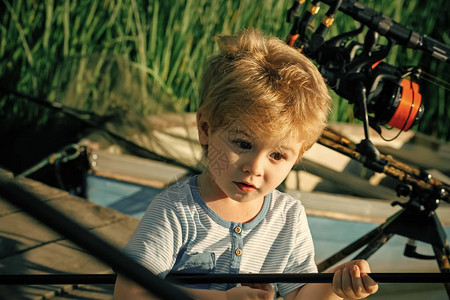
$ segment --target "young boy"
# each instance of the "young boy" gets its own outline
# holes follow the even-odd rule
[[[168,273],[316,273],[313,244],[304,209],[300,201],[276,190],[306,150],[315,143],[325,126],[331,102],[326,85],[317,69],[307,58],[276,38],[265,36],[257,30],[247,29],[234,36],[222,36],[219,41],[221,53],[211,58],[206,65],[197,117],[199,140],[204,149],[208,164],[206,171],[172,187],[153,199],[137,229],[125,248],[126,253],[153,272],[164,278]],[[236,285],[230,284],[209,284],[186,286],[187,291],[196,299],[274,299],[275,289],[286,299],[338,299],[342,297],[354,299],[364,298],[377,291],[378,285],[366,274],[371,271],[366,261],[360,260],[345,263],[333,269],[334,275],[332,284],[277,283],[275,287],[271,284]],[[150,299],[151,295],[119,274],[116,284],[115,299]]]

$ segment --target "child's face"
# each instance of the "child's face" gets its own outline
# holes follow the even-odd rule
[[[281,143],[277,144],[270,144],[262,138],[254,137],[249,129],[238,126],[231,126],[230,128],[220,129],[211,134],[211,132],[202,143],[208,145],[208,151],[209,171],[213,178],[215,185],[211,190],[216,197],[228,197],[234,200],[241,201],[248,201],[260,199],[274,190],[286,177],[297,160],[302,143],[292,138],[283,139]]]

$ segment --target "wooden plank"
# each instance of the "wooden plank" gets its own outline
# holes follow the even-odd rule
[[[341,189],[345,190],[351,194],[363,197],[391,200],[399,200],[399,198],[394,190],[383,186],[377,185],[379,186],[372,185],[367,180],[355,176],[348,173],[336,171],[332,169],[311,160],[304,158],[302,161],[301,165],[297,166],[295,170],[308,172],[335,183]]]
[[[39,196],[44,200],[49,200],[57,198],[62,197],[68,194],[68,193],[62,190],[54,188],[50,188],[50,187],[40,182],[24,177],[16,177],[14,179],[17,183],[22,184],[25,189]],[[6,170],[0,168],[0,179],[13,179],[13,173]]]
[[[65,293],[62,293],[52,298],[52,300],[80,299],[99,300],[112,300],[113,298],[114,285],[110,284],[104,284],[102,285],[77,285],[71,290]]]
[[[401,209],[401,206],[391,206],[391,202],[381,200],[355,197],[316,192],[300,192],[292,190],[286,191],[296,198],[300,199],[306,210],[307,215],[349,221],[377,223],[381,223]],[[450,226],[450,204],[443,203],[436,209],[436,213],[443,226]]]
[[[58,291],[52,299],[56,300],[71,299],[78,298],[76,299],[106,300],[113,299],[114,284],[103,284],[101,285],[75,285],[71,287],[65,285],[65,289]],[[93,229],[93,231],[108,242],[122,249],[133,233],[139,221],[139,220],[132,218],[126,218],[117,223],[111,224],[107,226]],[[81,252],[86,252],[67,240],[63,240],[57,243],[70,248],[79,250]],[[110,273],[109,269],[106,273]]]
[[[293,191],[287,191],[292,195],[300,200],[305,207],[308,215],[313,216],[337,219],[342,220],[362,222],[372,222],[379,223],[384,222],[386,218],[398,211],[402,207],[392,207],[389,202],[376,199],[372,199],[346,196],[315,192],[305,192],[297,193]]]
[[[33,219],[12,205],[7,204],[5,199],[0,199],[0,207],[7,208],[8,213],[0,216],[0,274],[47,274],[70,273],[112,273],[111,267],[105,265],[82,249],[52,231],[38,221]],[[69,217],[93,231],[114,245],[121,248],[128,240],[138,223],[137,219],[130,217],[112,209],[100,206],[70,194],[26,178],[17,179],[25,188],[33,192],[37,192],[43,199]],[[7,299],[46,299],[73,291],[73,285],[34,285],[32,286],[0,286],[0,293],[2,297],[7,295]],[[11,178],[10,173],[0,169],[0,175],[4,178]],[[88,298],[93,300],[94,291]],[[85,290],[84,295],[88,295]]]
[[[94,151],[91,156],[92,157],[91,162],[93,172],[97,175],[139,184],[151,186],[158,188],[165,188],[169,183],[173,182],[179,178],[183,177],[188,173],[185,169],[168,164],[160,162],[129,155],[121,154],[114,154],[103,151]]]
[[[30,250],[7,257],[0,260],[2,267],[0,270],[1,274],[37,274],[52,273],[56,274],[61,273],[99,273],[112,272],[110,268],[91,256],[82,251],[64,243],[54,242],[56,243],[43,244]]]
[[[446,173],[450,172],[450,161],[449,150],[443,150],[446,148],[450,148],[450,142],[449,144],[443,145],[438,149],[431,149],[429,145],[413,144],[405,144],[401,149],[397,149],[387,146],[379,146],[378,148],[382,153],[387,154],[392,156],[396,159],[405,163],[411,166],[421,169],[436,169]]]
[[[0,274],[37,274],[80,273],[78,274],[112,273],[110,267],[105,265],[66,239],[42,245],[17,254],[0,260]],[[21,299],[41,299],[53,297],[56,295],[72,294],[73,285],[59,285],[45,286],[37,285],[35,286],[22,286],[14,287],[10,292],[6,286],[0,286],[0,293],[19,293]],[[130,237],[138,223],[138,220],[133,218],[125,218],[120,222],[92,230],[118,248],[122,248]],[[108,294],[92,292],[88,299],[98,299],[109,298]],[[81,294],[88,294],[90,293],[84,292]]]
[[[133,233],[139,222],[139,220],[134,218],[123,218],[119,222],[96,228],[92,229],[92,232],[96,233],[100,237],[112,245],[122,249],[128,241]],[[84,250],[79,248],[79,247],[68,240],[66,239],[57,242],[60,244],[69,247],[75,248],[79,250],[84,252]]]
[[[54,242],[63,238],[58,235],[38,221],[32,218],[23,212],[12,213],[0,217],[0,238],[2,241],[2,247],[0,247],[0,257],[5,257],[40,245],[41,244]],[[49,201],[50,204],[66,214],[70,218],[82,224],[88,228],[96,228],[119,222],[122,219],[127,219],[128,217],[114,210],[105,207],[99,206],[80,198],[67,194],[65,199],[60,199]],[[0,204],[5,201],[0,200]]]
[[[28,286],[14,285],[8,286],[4,285],[0,285],[0,299],[3,299],[7,300],[11,299],[30,300],[34,300],[53,299],[54,296],[61,294],[66,294],[73,290],[73,286],[67,285],[40,285]]]
[[[53,274],[64,273],[112,273],[112,270],[91,256],[83,252],[59,243],[50,243],[19,254],[14,255],[0,260],[0,265],[3,265],[0,269],[0,274],[42,274],[49,273]],[[71,285],[36,285],[32,286],[21,286],[14,289],[14,292],[20,292],[21,299],[35,299],[48,298],[60,293],[65,289],[71,289]]]
[[[4,258],[22,252],[40,245],[61,239],[61,237],[41,224],[40,222],[30,217],[22,212],[7,215],[0,218],[0,239],[2,247],[0,247],[0,258]]]
[[[24,189],[33,193],[39,197],[42,201],[48,201],[58,199],[63,199],[67,197],[68,193],[64,191],[55,188],[51,188],[48,186],[40,182],[28,179],[29,178],[20,177],[14,179],[17,183],[22,184]],[[20,209],[8,202],[4,201],[0,201],[0,217],[13,213],[20,211]],[[4,179],[9,180],[13,178],[13,174],[6,170],[0,168],[0,179]]]
[[[0,217],[8,215],[12,213],[15,213],[20,211],[20,209],[13,205],[8,202],[2,201],[0,201]]]
[[[63,238],[52,230],[43,225],[38,221],[30,217],[21,211],[20,213],[11,214],[0,218],[0,239],[1,243],[0,252],[0,258],[6,257],[38,246],[45,243],[57,242]],[[93,217],[84,223],[88,228],[93,228],[101,233],[106,237],[112,237],[114,242],[118,244],[118,239],[123,239],[128,240],[129,236],[137,225],[138,220],[126,218],[117,218],[99,219],[97,215],[91,216],[94,214],[89,209],[81,208],[78,204],[75,208],[80,208],[79,212],[84,216],[76,216],[73,218],[79,222],[90,216]],[[115,228],[110,232],[103,230],[108,230],[110,224]],[[67,206],[74,201],[68,201]]]
[[[79,223],[80,223],[89,228],[93,228],[118,221],[120,219],[129,217],[115,210],[95,204],[84,199],[73,196],[68,194],[66,199],[60,199],[52,201],[49,204],[60,210],[66,214],[70,218]]]

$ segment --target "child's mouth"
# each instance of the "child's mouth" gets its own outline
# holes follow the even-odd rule
[[[248,193],[256,189],[256,187],[250,184],[242,182],[235,182],[236,186],[242,191]]]

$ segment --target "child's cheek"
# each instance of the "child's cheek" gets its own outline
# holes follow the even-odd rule
[[[221,176],[223,172],[224,172],[229,169],[230,163],[230,161],[228,157],[224,151],[220,148],[215,146],[215,144],[210,144],[208,150],[209,168],[211,172],[217,176]]]

